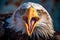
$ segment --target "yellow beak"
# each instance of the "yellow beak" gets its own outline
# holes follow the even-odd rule
[[[26,26],[27,32],[29,36],[31,36],[35,27],[36,27],[36,23],[37,24],[39,19],[40,19],[37,13],[33,7],[30,7],[27,11],[26,15],[22,15],[24,16],[22,17]]]

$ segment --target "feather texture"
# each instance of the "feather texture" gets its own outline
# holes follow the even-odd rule
[[[54,32],[52,20],[49,14],[46,10],[46,9],[41,6],[40,4],[29,2],[25,3],[24,3],[19,6],[13,14],[11,18],[6,21],[8,22],[8,20],[11,20],[13,22],[9,22],[9,26],[6,28],[10,28],[14,30],[16,31],[14,32],[21,32],[19,31],[23,32],[20,34],[24,36],[21,38],[20,36],[19,40],[23,40],[24,37],[26,39],[24,40],[28,40],[33,39],[34,40],[35,37],[35,40],[37,36],[37,39],[40,39],[40,37],[44,39],[45,37],[45,40],[50,39],[48,38],[53,37],[55,30]],[[37,14],[41,17],[40,18],[39,22],[34,29],[33,34],[29,37],[27,34],[25,26],[22,19],[22,15],[26,14],[27,9],[31,7],[32,7],[36,10]],[[26,9],[25,13],[21,13],[23,14],[21,15],[19,10],[21,10],[22,9]],[[39,9],[39,13],[38,11]]]

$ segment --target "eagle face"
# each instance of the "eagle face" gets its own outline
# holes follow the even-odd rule
[[[54,32],[52,20],[48,12],[47,12],[45,8],[43,8],[40,4],[29,2],[25,3],[24,3],[19,6],[13,14],[11,18],[7,20],[9,20],[13,21],[8,23],[10,23],[8,27],[9,28],[10,28],[16,31],[17,32],[21,31],[22,33],[20,34],[23,34],[21,35],[26,34],[31,37],[32,35],[36,36],[35,35],[39,38],[40,37],[44,37],[42,38],[46,37],[44,38],[52,37],[55,31]]]

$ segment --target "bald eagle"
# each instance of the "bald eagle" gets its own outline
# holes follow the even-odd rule
[[[49,38],[52,38],[55,32],[53,27],[52,18],[51,17],[45,8],[39,4],[31,2],[25,2],[27,3],[22,3],[14,12],[12,16],[8,19],[7,18],[7,22],[10,24],[6,27],[9,29],[14,31],[17,35],[16,40],[42,40],[40,39],[45,40],[50,40],[48,39],[52,40]],[[9,20],[9,21],[8,22],[8,20]],[[13,36],[13,35],[12,34],[12,36]]]

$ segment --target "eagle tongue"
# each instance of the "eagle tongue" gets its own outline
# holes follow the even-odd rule
[[[35,21],[33,19],[31,22],[30,20],[29,27],[30,32],[33,30],[34,24]]]

